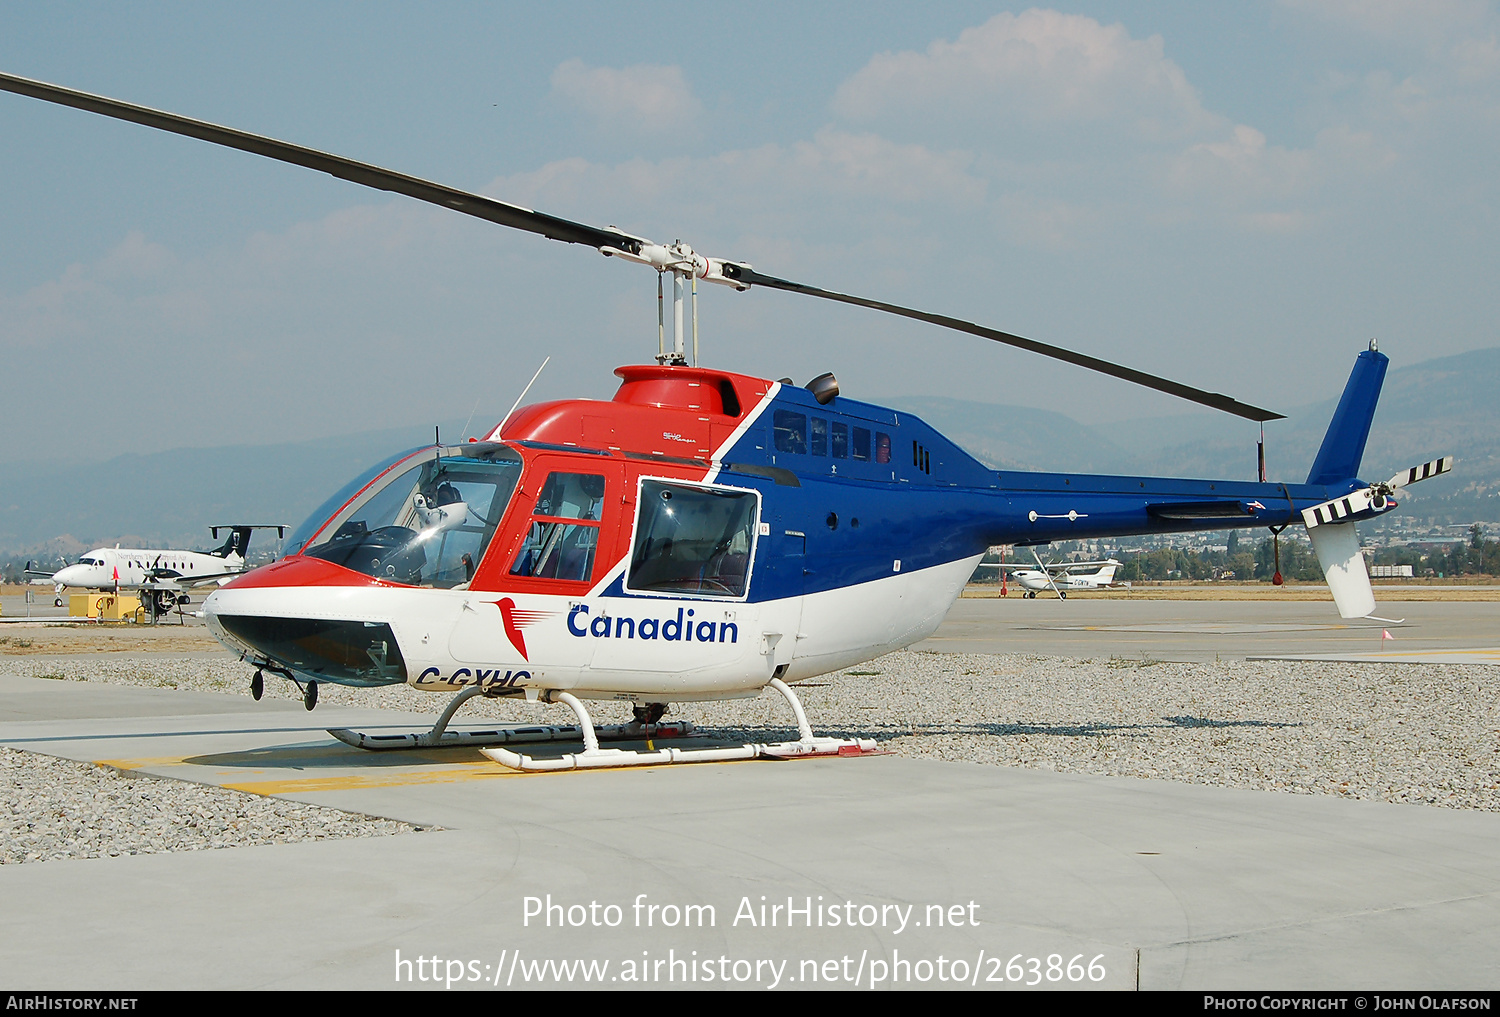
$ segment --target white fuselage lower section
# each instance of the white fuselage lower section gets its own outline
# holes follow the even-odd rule
[[[832,591],[759,603],[656,597],[574,597],[368,586],[300,588],[257,587],[218,589],[205,601],[205,615],[216,638],[255,659],[254,649],[239,643],[217,620],[221,614],[385,623],[391,626],[405,663],[409,684],[425,690],[452,691],[476,685],[495,688],[568,691],[582,698],[651,702],[730,698],[757,694],[773,676],[792,683],[846,667],[915,643],[934,632],[978,563],[978,556]]]

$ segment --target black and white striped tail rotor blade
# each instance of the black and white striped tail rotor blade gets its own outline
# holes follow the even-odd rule
[[[1452,471],[1454,456],[1446,456],[1400,472],[1391,478],[1386,485],[1393,490],[1413,484],[1426,479]]]
[[[1311,529],[1317,526],[1342,522],[1372,509],[1376,494],[1373,488],[1366,488],[1303,510],[1302,515],[1306,528]]]
[[[1402,471],[1387,481],[1314,506],[1302,512],[1305,525],[1310,529],[1316,526],[1340,522],[1365,513],[1381,513],[1390,506],[1390,497],[1395,491],[1425,479],[1451,472],[1455,457],[1446,456]]]

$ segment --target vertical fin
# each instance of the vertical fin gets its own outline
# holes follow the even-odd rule
[[[1389,359],[1373,348],[1359,355],[1307,479],[1308,484],[1334,484],[1357,477]]]

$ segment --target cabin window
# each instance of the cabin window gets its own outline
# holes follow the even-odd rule
[[[412,585],[450,588],[468,583],[475,563],[481,560],[515,489],[521,471],[521,459],[512,449],[493,449],[443,457],[438,449],[419,455],[404,469],[392,470],[326,524],[302,552],[386,581]]]
[[[868,428],[854,427],[852,431],[852,457],[857,460],[868,461],[870,457],[871,443],[871,432]]]
[[[888,464],[891,459],[891,439],[888,433],[877,432],[875,438],[875,462],[882,464]]]
[[[810,435],[809,450],[810,454],[818,456],[828,456],[828,421],[822,418],[812,418],[810,422]]]
[[[773,416],[774,444],[777,451],[786,453],[803,454],[807,453],[807,415],[785,410],[776,410]]]
[[[759,501],[754,491],[701,487],[647,480],[642,482],[627,588],[633,592],[676,593],[717,597],[743,597],[747,589]]]
[[[591,578],[598,545],[599,527],[605,491],[605,478],[601,475],[554,472],[549,475],[536,504],[529,529],[510,571],[511,575],[572,581],[587,581]]]
[[[847,424],[839,422],[833,422],[831,426],[831,450],[833,458],[848,458],[849,434],[849,428]]]

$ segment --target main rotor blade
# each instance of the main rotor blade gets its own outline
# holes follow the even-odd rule
[[[550,239],[598,248],[605,246],[629,250],[641,240],[616,231],[574,222],[525,208],[360,162],[281,141],[165,112],[0,72],[0,89],[194,138],[316,170],[355,183],[412,197],[506,226],[539,234]]]
[[[1258,422],[1285,418],[1283,414],[1246,404],[1222,394],[1209,392],[1097,358],[955,318],[880,301],[826,290],[759,273],[748,267],[736,266],[740,269],[733,277],[738,281],[875,309],[982,337],[1111,376],[1206,406]]]
[[[305,167],[372,188],[398,193],[496,223],[560,241],[638,254],[649,241],[615,230],[578,223],[361,162],[245,132],[117,100],[0,72],[0,89],[189,137]],[[1282,414],[1245,404],[1221,394],[1208,392],[1103,360],[951,317],[814,287],[759,273],[745,265],[724,261],[723,276],[741,286],[758,285],[874,309],[983,337],[1114,377],[1258,422],[1284,418]]]

